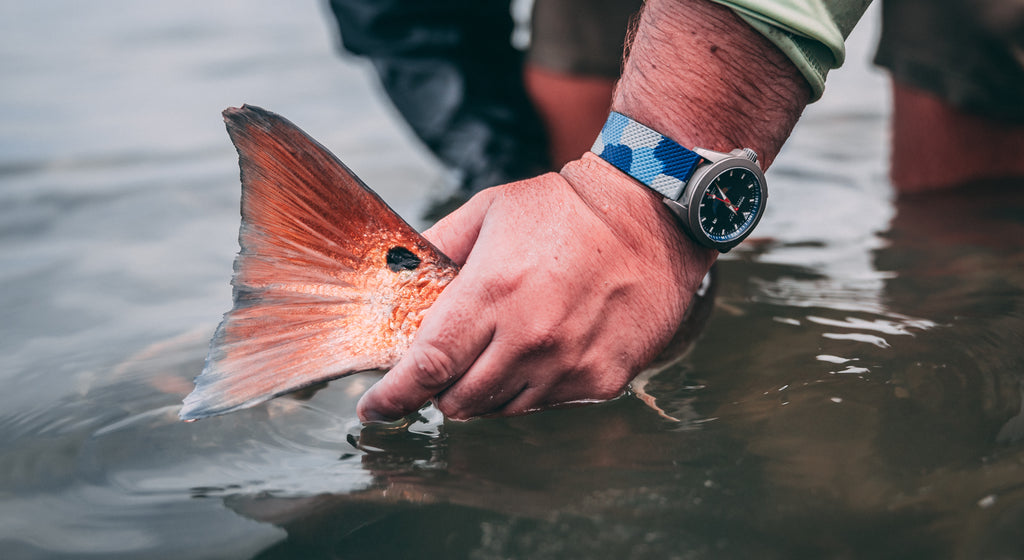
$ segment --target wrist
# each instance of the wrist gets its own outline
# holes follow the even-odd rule
[[[663,248],[668,255],[662,260],[677,270],[681,267],[685,270],[694,288],[716,259],[719,252],[698,245],[681,228],[678,220],[663,202],[663,197],[630,177],[593,153],[587,152],[580,159],[570,162],[563,167],[560,173],[581,199],[615,232],[619,239],[636,253],[650,253],[655,246]]]

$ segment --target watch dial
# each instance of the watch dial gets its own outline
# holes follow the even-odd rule
[[[762,202],[760,182],[752,171],[742,168],[732,168],[721,173],[711,182],[701,198],[699,208],[699,223],[705,234],[714,241],[725,242],[738,238],[752,226],[761,208]]]

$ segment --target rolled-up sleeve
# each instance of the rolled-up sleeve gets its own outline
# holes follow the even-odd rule
[[[823,92],[826,78],[829,71],[842,65],[845,58],[845,40],[872,0],[711,0],[732,9],[751,26],[766,37],[791,59],[808,81],[812,91],[812,101],[819,99]]]

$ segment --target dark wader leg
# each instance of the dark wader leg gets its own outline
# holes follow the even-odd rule
[[[384,90],[416,134],[443,163],[460,172],[462,192],[468,195],[487,187],[532,176],[550,170],[543,127],[525,93],[522,78],[523,54],[509,44],[513,25],[508,1],[450,0],[330,0],[330,5],[340,32],[342,45],[348,52],[369,58],[379,75]]]

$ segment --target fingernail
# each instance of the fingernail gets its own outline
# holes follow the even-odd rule
[[[364,394],[357,404],[357,414],[361,421],[365,423],[370,422],[380,423],[381,422],[388,422],[394,419],[386,416],[365,404],[367,396],[374,390],[372,388]]]

